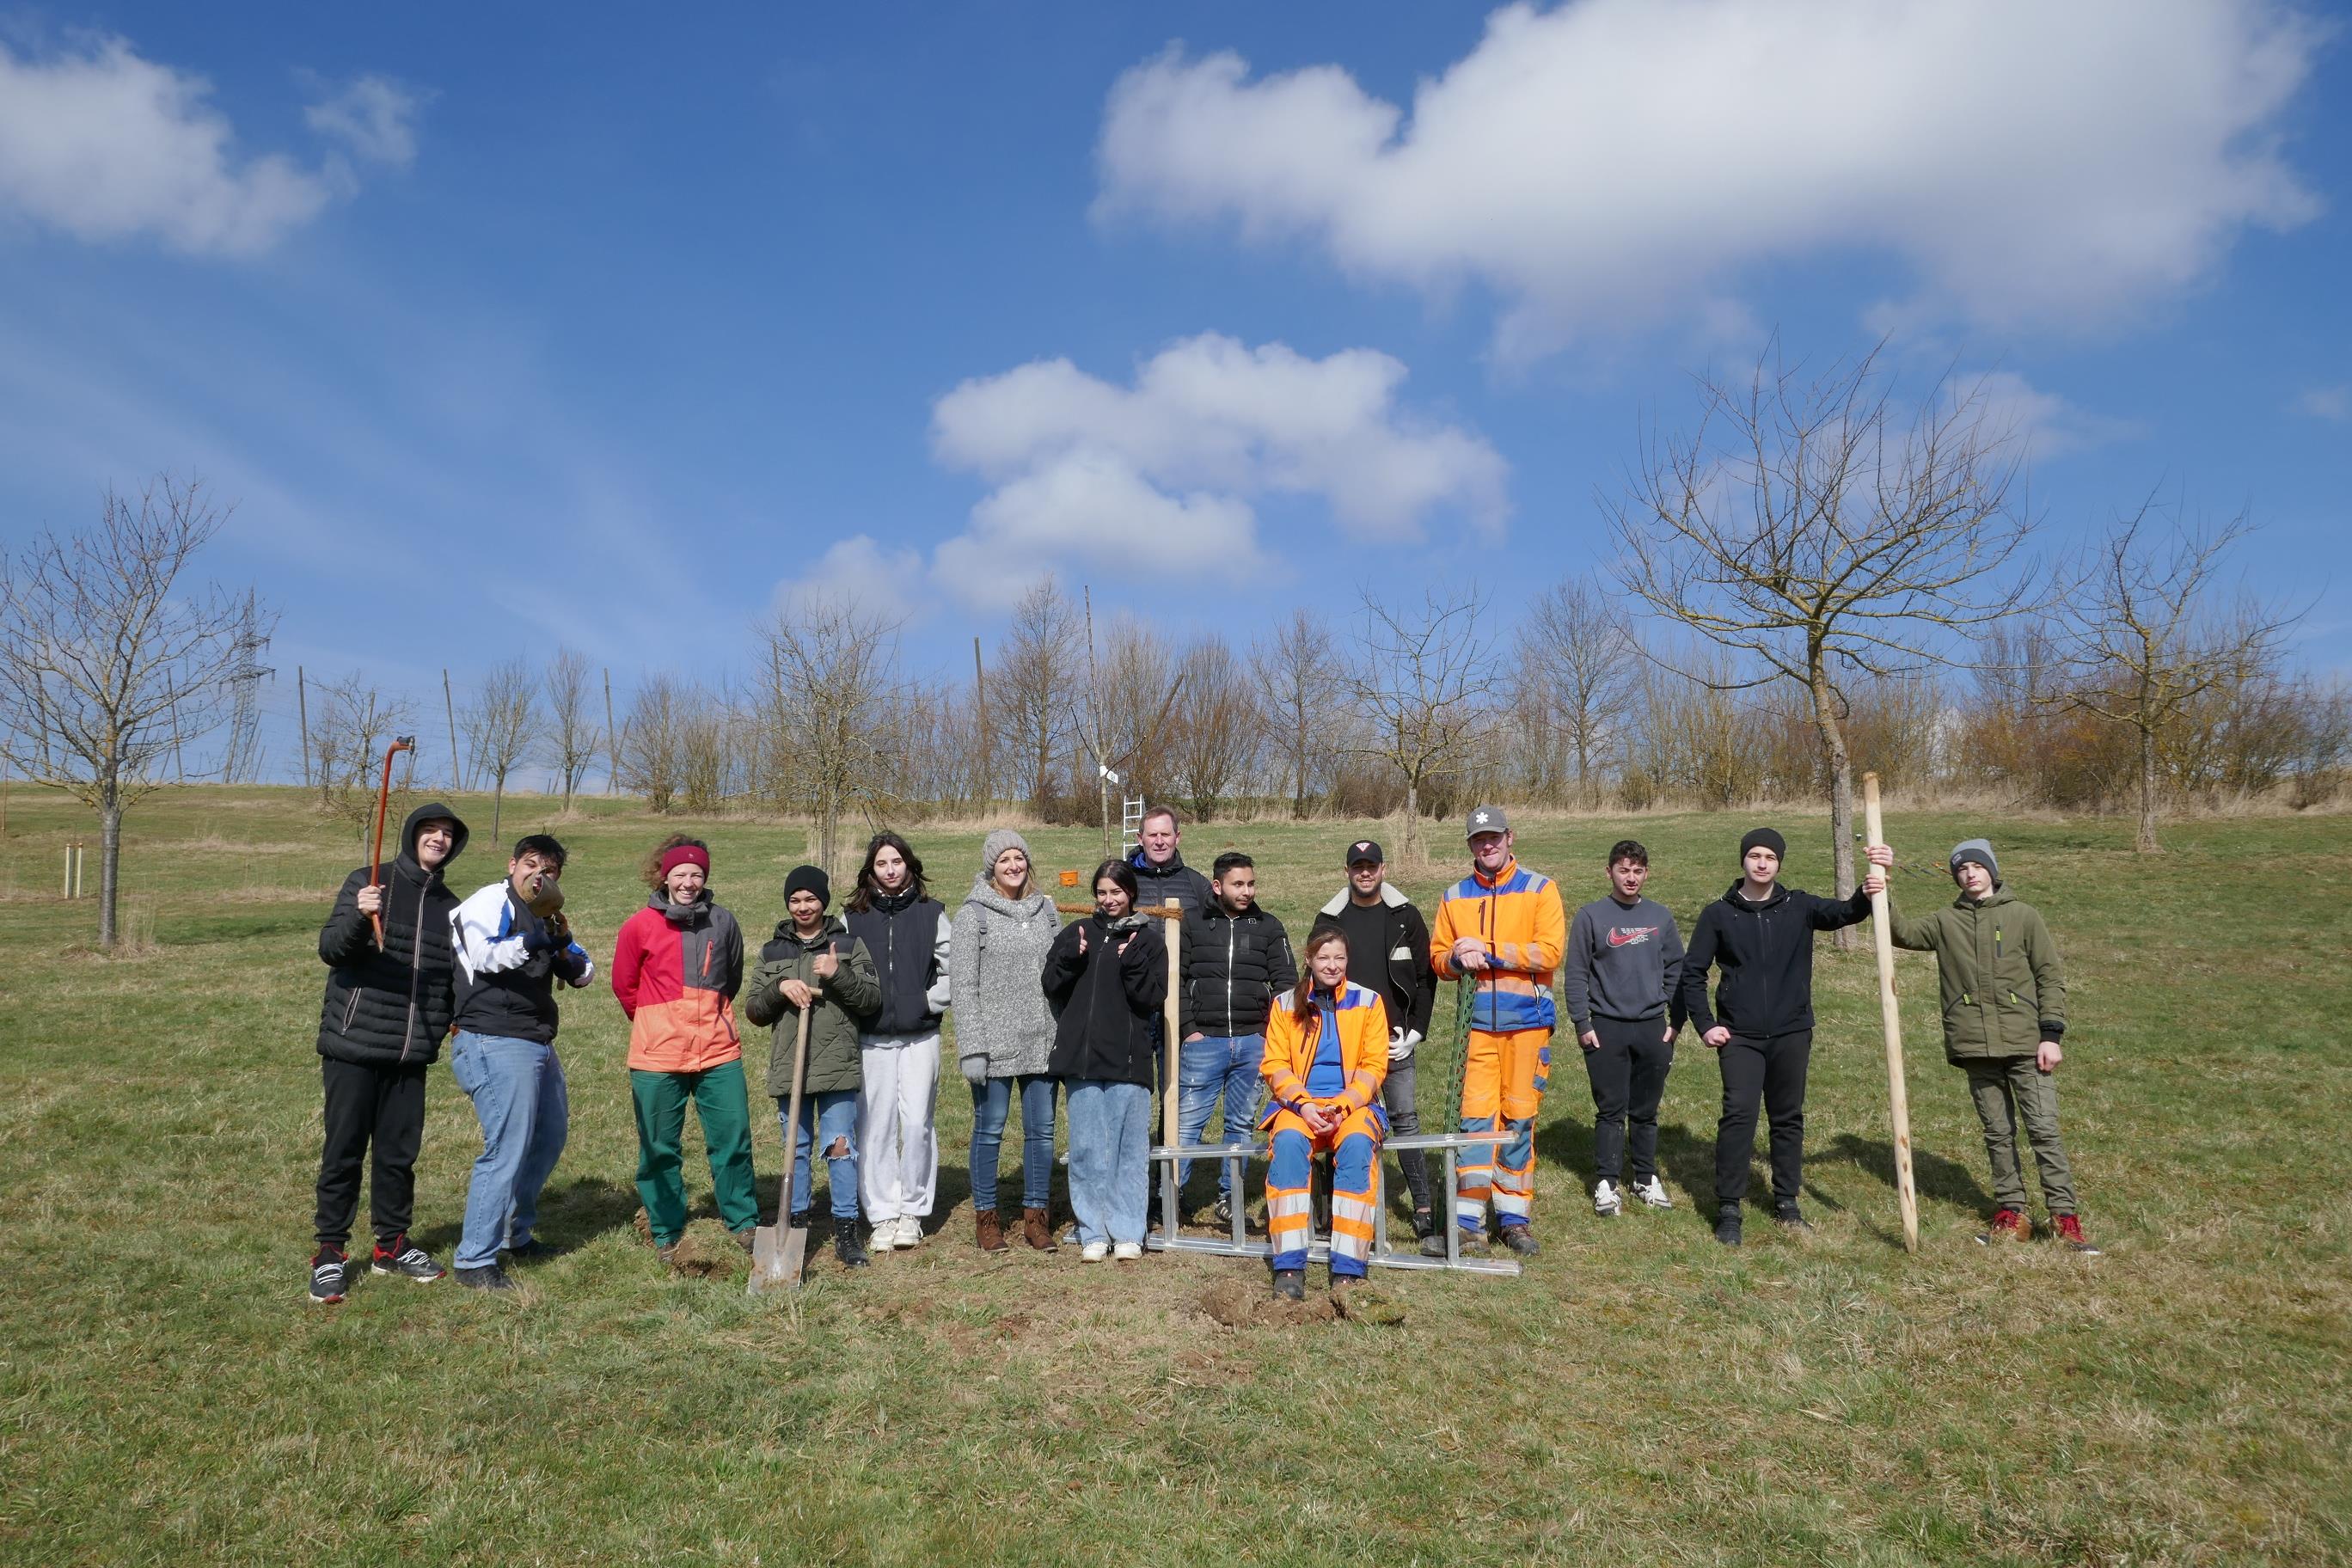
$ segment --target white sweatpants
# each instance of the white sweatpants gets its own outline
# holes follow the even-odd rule
[[[929,1215],[933,1205],[938,1166],[935,1112],[941,1037],[935,1033],[923,1036],[871,1036],[861,1040],[862,1086],[858,1101],[857,1142],[861,1195],[868,1223]]]

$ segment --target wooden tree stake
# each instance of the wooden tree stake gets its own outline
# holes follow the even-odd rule
[[[1894,981],[1894,952],[1889,898],[1884,889],[1873,897],[1873,926],[1889,1084],[1896,1184],[1906,1251],[1916,1253],[1918,1246],[1918,1221],[1899,1008]],[[1864,773],[1863,789],[1867,842],[1874,847],[1884,843],[1878,777],[1874,772]]]

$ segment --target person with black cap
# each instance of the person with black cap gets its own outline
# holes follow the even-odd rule
[[[2058,950],[2040,912],[2007,890],[1990,842],[1974,837],[1954,847],[1947,865],[1958,893],[1952,904],[1910,919],[1888,906],[1894,945],[1937,954],[1947,1058],[1966,1071],[1988,1152],[1996,1211],[1979,1244],[2030,1238],[2026,1190],[2016,1148],[2020,1121],[2032,1152],[2053,1234],[2071,1249],[2094,1257],[2099,1253],[2082,1230],[2072,1172],[2060,1138],[2054,1082],[2065,1027],[2065,988]],[[1880,844],[1866,852],[1874,865],[1892,866],[1892,849]]]
[[[444,1278],[446,1269],[406,1237],[413,1215],[414,1166],[424,1131],[425,1078],[448,1026],[454,1006],[454,967],[449,917],[458,901],[444,875],[467,845],[467,828],[447,806],[433,802],[408,814],[395,859],[379,868],[357,868],[346,878],[318,940],[319,958],[329,966],[317,1038],[323,1084],[323,1137],[316,1194],[316,1248],[310,1265],[310,1301],[327,1306],[345,1300],[352,1267],[345,1252],[355,1214],[363,1165],[372,1154],[371,1215],[374,1237],[371,1271],[427,1284]]]
[[[1381,1095],[1393,1134],[1405,1137],[1420,1132],[1414,1052],[1428,1034],[1435,990],[1427,924],[1416,906],[1385,877],[1384,851],[1376,840],[1353,841],[1342,854],[1348,882],[1318,913],[1312,930],[1337,929],[1347,940],[1348,980],[1382,997],[1391,1025],[1387,1071]],[[1433,1211],[1426,1158],[1419,1150],[1407,1150],[1397,1154],[1412,1201],[1416,1234],[1425,1248],[1434,1241],[1434,1256],[1444,1256],[1444,1235]]]
[[[1717,1051],[1723,1096],[1716,1152],[1717,1241],[1734,1247],[1741,1244],[1741,1205],[1748,1187],[1759,1098],[1769,1120],[1775,1220],[1790,1230],[1810,1229],[1798,1203],[1801,1176],[1804,1092],[1814,1025],[1811,991],[1814,931],[1842,929],[1870,918],[1872,896],[1884,888],[1884,875],[1874,868],[1850,900],[1830,900],[1777,883],[1785,840],[1772,828],[1758,827],[1740,841],[1743,877],[1699,915],[1681,974],[1681,1005],[1705,1044]],[[1722,975],[1711,1005],[1707,988],[1708,973],[1719,968]]]
[[[823,868],[804,864],[789,872],[784,886],[787,918],[779,922],[744,993],[744,1015],[753,1026],[774,1026],[765,1089],[774,1099],[792,1163],[790,1189],[797,1205],[811,1205],[810,1161],[813,1142],[822,1136],[827,1164],[836,1258],[845,1268],[865,1268],[869,1260],[858,1233],[859,1189],[856,1126],[862,1076],[860,1024],[881,1005],[881,986],[866,947],[839,918],[827,915],[831,883]],[[790,1106],[800,1015],[809,1016],[809,1036],[799,1125],[790,1125]],[[808,1207],[803,1206],[787,1223],[806,1229]]]

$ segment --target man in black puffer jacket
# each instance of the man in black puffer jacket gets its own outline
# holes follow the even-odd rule
[[[319,957],[330,966],[317,1043],[324,1085],[324,1135],[317,1191],[316,1237],[309,1299],[322,1305],[344,1300],[351,1267],[345,1252],[356,1210],[362,1171],[372,1147],[373,1270],[427,1284],[444,1276],[442,1266],[405,1239],[413,1215],[414,1167],[424,1124],[425,1075],[448,1029],[454,1006],[449,916],[458,900],[444,876],[466,845],[468,830],[452,810],[436,801],[413,810],[403,826],[400,852],[373,885],[363,866],[346,878],[319,939]],[[383,933],[379,942],[373,920],[381,916]]]
[[[1180,1142],[1199,1142],[1221,1090],[1223,1096],[1225,1142],[1248,1142],[1252,1136],[1259,1096],[1268,1014],[1276,994],[1297,986],[1297,962],[1283,923],[1256,905],[1254,861],[1245,854],[1227,851],[1213,862],[1213,903],[1181,922],[1181,1054],[1178,1068]],[[1232,1215],[1231,1167],[1218,1163],[1217,1223],[1229,1226]],[[1181,1162],[1177,1179],[1180,1194],[1191,1163]]]

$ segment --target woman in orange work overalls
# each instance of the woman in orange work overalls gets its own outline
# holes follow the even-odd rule
[[[1270,1133],[1271,1154],[1265,1188],[1276,1295],[1299,1300],[1311,1237],[1310,1171],[1312,1155],[1321,1150],[1333,1152],[1330,1268],[1335,1291],[1364,1276],[1374,1234],[1374,1174],[1388,1125],[1377,1100],[1388,1065],[1389,1026],[1385,1005],[1378,994],[1347,981],[1347,942],[1339,931],[1327,928],[1309,936],[1297,987],[1278,994],[1269,1013],[1262,1072],[1271,1101],[1259,1127]]]

